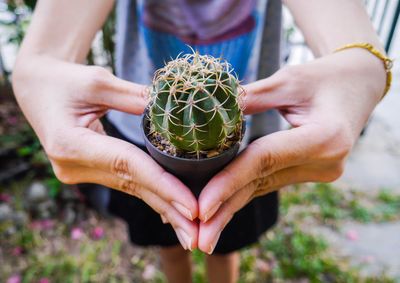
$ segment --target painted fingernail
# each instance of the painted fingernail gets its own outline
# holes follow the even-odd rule
[[[192,246],[191,248],[192,242],[192,238],[183,230],[179,228],[177,230],[176,228],[176,233],[179,240],[181,244],[185,250],[190,249],[188,250],[192,251]]]
[[[191,220],[193,220],[193,217],[189,209],[188,209],[181,204],[174,201],[172,201],[171,204],[182,214],[187,218]]]
[[[218,205],[216,205],[205,214],[204,221],[203,221],[204,223],[208,221],[215,213],[219,208],[221,206],[222,202],[221,201],[216,204]]]
[[[162,215],[160,215],[161,217],[161,221],[162,219],[163,224],[165,224],[169,223],[166,217]]]
[[[219,239],[221,232],[219,232],[215,237],[214,242],[211,244],[210,244],[208,252],[209,256],[210,255],[212,254]]]

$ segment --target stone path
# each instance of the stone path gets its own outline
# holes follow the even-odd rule
[[[393,82],[391,90],[384,99],[376,108],[370,120],[364,135],[355,146],[347,162],[343,176],[335,182],[336,186],[372,193],[383,188],[390,190],[396,194],[400,194],[400,27],[397,28],[390,56],[395,59],[393,74]],[[339,233],[323,226],[313,228],[313,230],[325,236],[338,253],[350,257],[351,262],[357,265],[361,265],[365,274],[377,274],[385,270],[400,282],[400,222],[359,224],[361,223],[346,222]],[[300,46],[292,50],[290,64],[297,64],[312,57],[310,53],[304,52]]]
[[[392,89],[385,99],[377,106],[370,121],[365,134],[354,148],[348,160],[344,174],[336,183],[340,186],[344,184],[360,191],[374,191],[384,188],[391,190],[400,195],[400,29],[398,29],[396,41],[392,49],[392,56],[397,59],[394,68]],[[366,274],[377,273],[385,270],[400,282],[400,222],[373,224],[363,224],[349,222],[343,225],[341,233],[326,229],[321,229],[322,234],[328,239],[332,246],[337,248],[338,252],[351,257],[351,261],[355,264],[363,266],[363,270]],[[349,232],[353,237],[349,237]]]
[[[338,232],[326,226],[315,226],[309,229],[315,234],[321,235],[329,242],[332,250],[340,257],[348,258],[351,265],[359,267],[364,276],[381,274],[382,272],[400,282],[400,238],[399,234],[400,228],[400,222],[376,223],[363,224],[356,222],[349,221],[341,226]]]

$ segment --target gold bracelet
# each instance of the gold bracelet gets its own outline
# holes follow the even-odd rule
[[[372,45],[369,43],[354,43],[352,44],[348,44],[338,48],[333,52],[336,52],[351,48],[362,48],[366,50],[381,60],[383,64],[384,68],[386,72],[386,85],[384,91],[384,93],[380,100],[382,100],[389,90],[391,86],[392,78],[392,74],[391,70],[393,66],[393,60],[383,54]]]

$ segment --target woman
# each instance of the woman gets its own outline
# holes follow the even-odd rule
[[[145,0],[139,1],[119,0],[117,10],[117,78],[102,68],[83,65],[95,33],[102,25],[113,5],[113,0],[92,2],[73,0],[41,0],[38,4],[30,27],[19,53],[13,76],[13,85],[19,104],[42,142],[58,178],[65,183],[94,183],[115,189],[110,191],[109,210],[127,220],[132,242],[143,246],[154,245],[160,246],[161,263],[169,282],[191,282],[190,250],[198,248],[206,254],[209,282],[235,282],[238,277],[238,249],[256,241],[277,219],[277,194],[272,192],[288,184],[310,181],[329,182],[339,177],[343,169],[343,162],[376,104],[380,101],[387,85],[388,66],[383,64],[383,51],[361,2],[357,0],[285,0],[317,59],[309,63],[279,70],[279,44],[281,4],[278,0],[261,0],[197,1],[183,0],[155,1]],[[197,200],[181,182],[158,166],[141,148],[143,144],[139,131],[140,115],[146,105],[146,87],[154,71],[172,56],[189,49],[188,44],[201,52],[226,58],[246,84],[246,114],[254,114],[249,129],[251,143],[235,160],[208,183]],[[269,109],[276,109],[294,127],[290,130],[278,131],[277,114]],[[107,126],[108,136],[99,120],[110,109]],[[341,51],[333,52],[339,47],[352,43]]]

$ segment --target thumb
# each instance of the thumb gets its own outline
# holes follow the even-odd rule
[[[238,157],[211,179],[202,191],[199,197],[199,218],[203,221],[210,219],[220,205],[224,203],[236,193],[250,184],[259,185],[269,185],[267,184],[262,184],[262,179],[280,170],[301,165],[307,161],[315,158],[315,149],[322,148],[325,138],[321,139],[317,138],[319,129],[316,125],[295,128],[290,130],[280,131],[261,138],[255,141],[246,148]],[[267,181],[275,181],[271,179]]]
[[[191,192],[179,179],[168,173],[147,154],[143,151],[135,146],[125,141],[105,135],[98,134],[89,129],[81,127],[77,127],[63,132],[63,138],[59,141],[51,148],[47,152],[50,157],[57,176],[62,182],[71,184],[80,183],[96,183],[120,190],[138,197],[146,197],[142,193],[143,190],[149,191],[171,205],[175,206],[178,211],[191,220],[197,217],[198,212],[197,207],[197,200]]]
[[[149,90],[148,86],[131,82],[118,78],[110,73],[107,74],[103,73],[98,86],[97,85],[98,91],[94,96],[94,103],[100,106],[138,115],[142,114],[149,101]]]
[[[263,112],[269,109],[278,109],[298,104],[301,97],[297,92],[296,85],[293,80],[292,72],[290,71],[294,67],[287,67],[280,70],[271,76],[243,86],[245,92],[244,101],[244,110],[245,114],[253,114]]]

